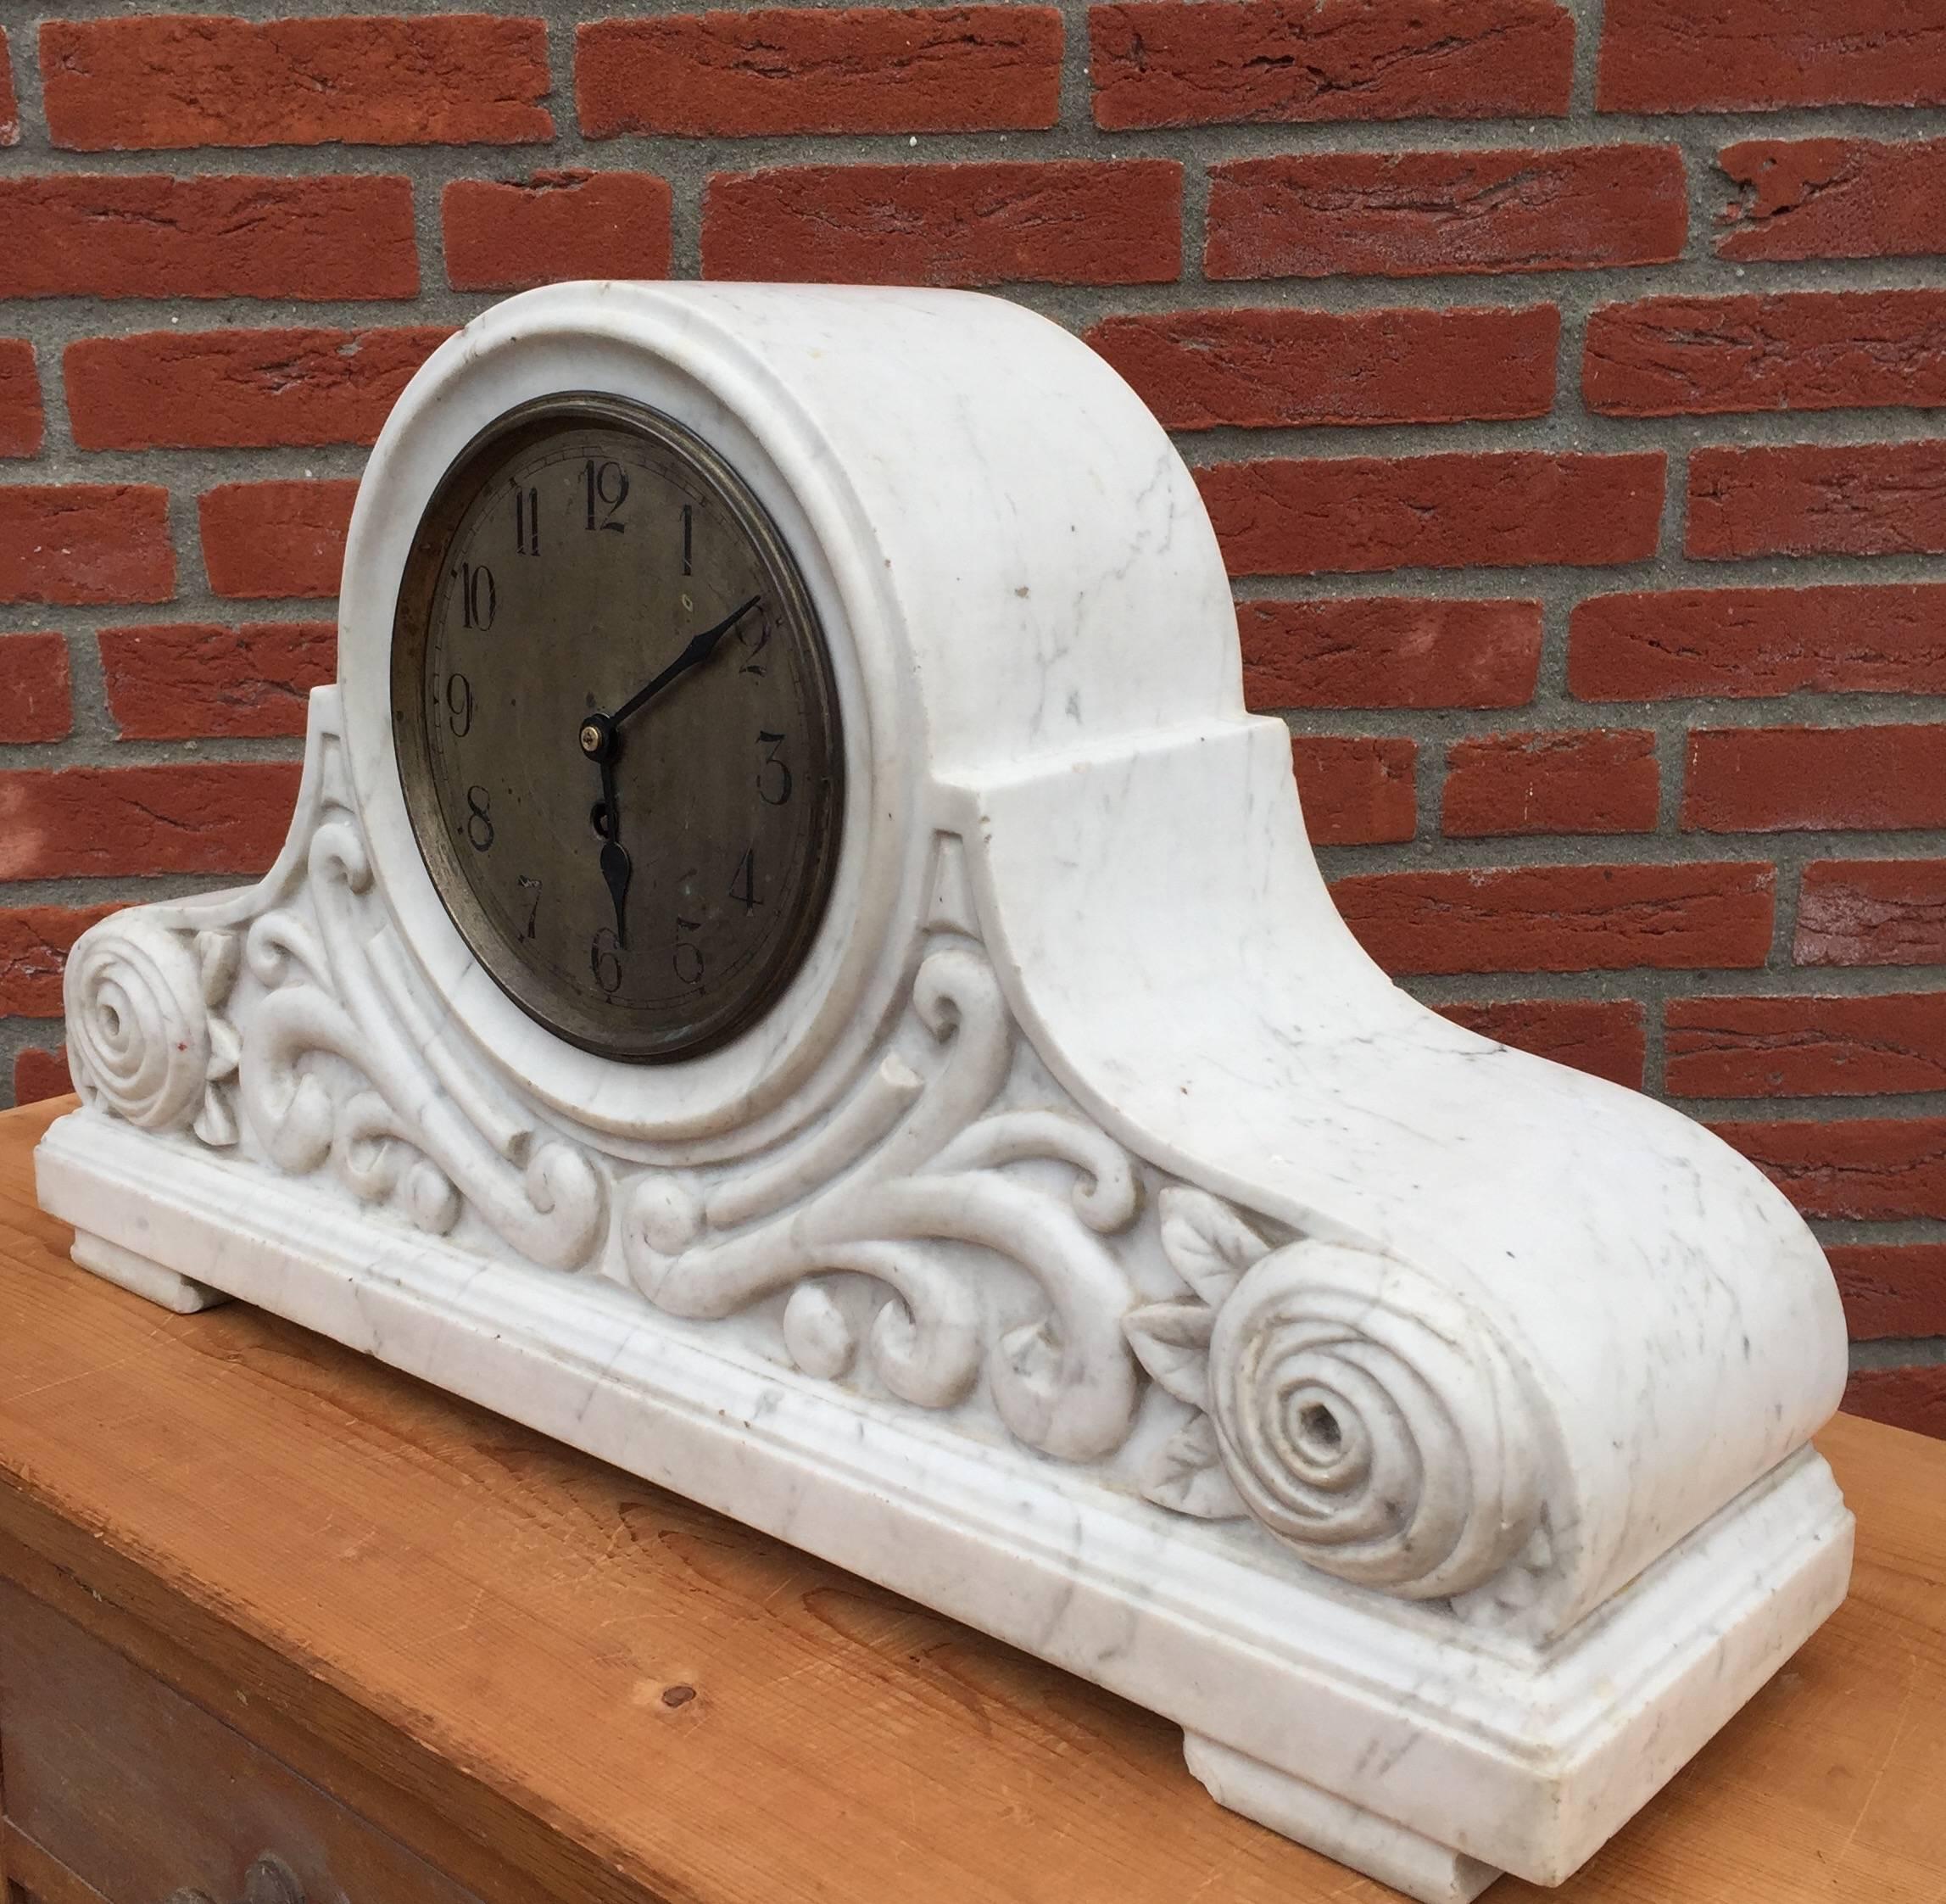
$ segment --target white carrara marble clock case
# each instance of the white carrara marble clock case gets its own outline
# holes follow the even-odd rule
[[[1391,986],[1338,919],[1308,848],[1283,726],[1246,714],[1224,567],[1192,480],[1157,424],[1110,369],[1058,327],[1001,301],[949,292],[615,283],[564,285],[503,303],[443,346],[403,394],[370,461],[352,523],[342,597],[341,684],[313,695],[304,779],[285,852],[254,889],[119,913],[85,935],[67,969],[69,1047],[83,1103],[39,1148],[41,1201],[76,1226],[77,1261],[177,1309],[236,1295],[358,1347],[1095,1678],[1182,1725],[1190,1767],[1220,1801],[1425,1900],[1471,1897],[1501,1868],[1547,1884],[1570,1874],[1698,1748],[1843,1598],[1852,1523],[1811,1436],[1840,1398],[1845,1332],[1828,1267],[1783,1197],[1716,1139],[1661,1105],[1458,1030]],[[753,486],[801,564],[834,654],[850,792],[834,895],[806,964],[772,1013],[728,1046],[673,1066],[622,1065],[544,1033],[480,969],[444,913],[413,842],[392,746],[388,652],[399,576],[422,505],[462,445],[508,407],[561,390],[614,392],[676,416]]]

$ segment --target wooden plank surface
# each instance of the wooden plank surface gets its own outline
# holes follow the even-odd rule
[[[1293,1904],[1391,1895],[1213,1806],[1182,1767],[1176,1730],[1148,1713],[811,1559],[242,1304],[181,1318],[131,1298],[66,1263],[66,1232],[33,1206],[30,1148],[57,1104],[0,1115],[0,1567],[386,1826],[488,1900],[665,1898],[672,1904]],[[1859,1564],[1850,1600],[1692,1765],[1570,1884],[1553,1894],[1504,1879],[1489,1897],[1722,1904],[1843,1899],[1943,1904],[1946,1880],[1946,1444],[1844,1417],[1820,1438],[1860,1521]]]

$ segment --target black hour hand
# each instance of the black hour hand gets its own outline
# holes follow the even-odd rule
[[[632,875],[632,861],[619,838],[619,819],[611,754],[605,752],[600,761],[603,795],[601,814],[603,838],[599,856],[600,871],[613,902],[616,916],[616,935],[618,946],[627,947],[626,899]]]

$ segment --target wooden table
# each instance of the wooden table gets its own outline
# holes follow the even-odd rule
[[[672,1904],[1291,1904],[1392,1895],[1213,1806],[1184,1770],[1176,1730],[1146,1712],[844,1573],[242,1304],[180,1318],[134,1299],[68,1264],[65,1231],[34,1207],[30,1149],[60,1103],[0,1115],[0,1766],[7,1783],[0,1867],[36,1904],[159,1904],[178,1885],[231,1904],[257,1852],[275,1851],[316,1904],[499,1904],[660,1899]],[[1860,1519],[1858,1569],[1848,1603],[1674,1784],[1555,1897],[1696,1904],[1946,1900],[1946,1443],[1843,1417],[1820,1439]],[[1487,1895],[1497,1904],[1551,1895],[1508,1879]],[[254,1899],[279,1895],[261,1869]]]

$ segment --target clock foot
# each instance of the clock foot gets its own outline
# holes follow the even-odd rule
[[[1188,1767],[1219,1804],[1425,1904],[1469,1904],[1502,1873],[1497,1869],[1207,1738],[1187,1732],[1184,1747]]]
[[[146,1257],[81,1230],[76,1231],[70,1251],[71,1259],[81,1267],[156,1304],[179,1314],[192,1314],[231,1300],[226,1293],[170,1270]]]

